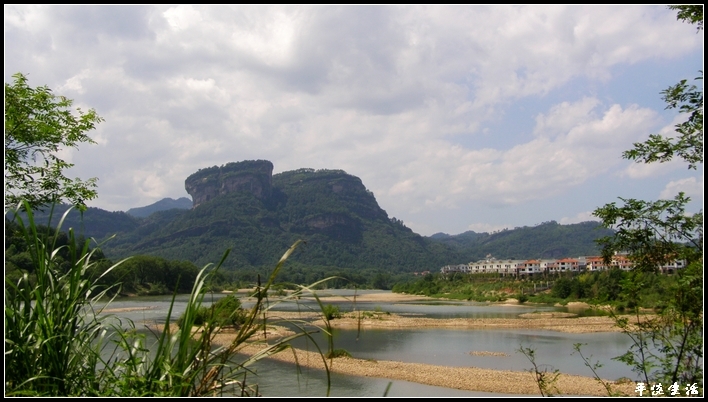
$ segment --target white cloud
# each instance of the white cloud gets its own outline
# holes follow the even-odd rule
[[[565,102],[553,106],[549,111],[547,115],[539,114],[536,118],[536,124],[534,131],[534,135],[553,138],[558,136],[565,135],[572,129],[581,123],[586,123],[596,117],[595,110],[600,104],[598,99],[590,97],[586,97],[575,103],[569,102]]]
[[[676,159],[666,162],[656,162],[648,164],[640,161],[627,163],[627,167],[623,171],[619,173],[619,176],[624,177],[628,177],[632,179],[639,179],[654,178],[679,169],[686,169],[686,164],[678,159]]]
[[[304,167],[342,169],[361,178],[387,212],[430,232],[464,230],[472,222],[482,222],[500,207],[521,208],[532,200],[552,200],[601,177],[615,191],[620,180],[645,179],[658,194],[667,181],[656,182],[652,165],[624,164],[620,153],[658,129],[660,110],[647,105],[646,98],[621,85],[629,76],[662,63],[686,63],[685,57],[702,53],[702,38],[691,25],[676,22],[675,14],[660,6],[206,6],[5,6],[6,81],[14,71],[29,72],[31,85],[46,85],[72,98],[84,109],[92,107],[106,119],[92,135],[100,144],[72,154],[77,176],[99,177],[99,197],[94,206],[126,210],[168,196],[184,196],[184,179],[199,168],[247,159],[271,159],[276,172]],[[454,219],[435,219],[448,210],[461,214]],[[496,217],[490,228],[511,221]],[[672,74],[651,77],[677,81]],[[519,100],[529,109],[521,113]]]
[[[5,32],[12,29],[19,29],[33,33],[46,29],[45,23],[51,20],[51,14],[47,12],[48,5],[22,5],[4,4],[4,11]]]
[[[184,30],[198,24],[203,21],[203,19],[200,12],[191,5],[177,5],[179,6],[172,7],[162,13],[165,19],[173,30]]]
[[[500,224],[494,225],[486,223],[477,223],[468,225],[468,229],[473,231],[477,233],[492,233],[511,228],[516,227],[513,225],[508,225]]]
[[[686,169],[688,164],[676,155],[672,160],[665,162],[659,162],[645,163],[641,160],[637,160],[630,164],[621,172],[621,176],[636,179],[642,179],[650,177],[654,177],[668,173],[675,170]],[[656,133],[666,138],[674,138],[678,135],[675,130],[675,126],[687,120],[687,114],[680,114],[675,116],[671,122],[663,127]],[[649,131],[644,137],[639,139],[636,143],[642,143],[649,137]],[[633,146],[626,148],[627,150],[635,148]]]
[[[692,198],[692,200],[699,201],[703,200],[704,188],[703,175],[700,178],[692,177],[669,182],[662,191],[659,196],[659,199],[673,199],[679,192],[683,192],[688,196]]]
[[[559,223],[565,225],[578,223],[590,221],[599,221],[598,217],[593,216],[592,211],[583,211],[574,216],[570,217],[564,217],[560,219]]]
[[[79,94],[83,94],[85,92],[82,84],[82,80],[86,77],[90,77],[90,70],[85,69],[78,74],[66,80],[64,85],[57,88],[57,92],[63,93],[69,91],[69,92],[73,91]]]
[[[525,200],[548,198],[607,171],[619,163],[618,151],[652,123],[653,111],[631,107],[625,110],[615,104],[599,115],[595,117],[597,101],[583,99],[576,105],[566,103],[552,107],[548,117],[542,115],[537,118],[536,138],[505,151],[460,151],[460,156],[450,159],[465,176],[456,178],[463,187],[470,189],[463,194],[474,199],[514,204]],[[558,113],[563,109],[573,109],[572,113]],[[448,187],[443,193],[455,193]],[[548,128],[552,135],[545,135]]]

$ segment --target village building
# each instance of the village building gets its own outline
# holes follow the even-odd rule
[[[609,267],[604,261],[603,256],[583,256],[576,258],[515,260],[516,259],[499,260],[489,255],[484,259],[466,264],[448,265],[441,268],[442,274],[459,273],[473,274],[494,273],[504,276],[535,276],[540,274],[553,275],[559,275],[565,273],[571,273],[605,271],[614,266],[629,272],[634,266],[625,253],[617,253],[612,257]],[[660,272],[670,274],[686,266],[686,262],[682,260],[676,260],[658,267]]]

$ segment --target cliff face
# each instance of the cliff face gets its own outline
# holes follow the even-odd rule
[[[272,175],[273,165],[268,161],[261,160],[230,163],[223,166],[202,169],[188,177],[185,182],[185,188],[192,197],[194,208],[222,195],[246,191],[263,201],[263,206],[268,205],[276,215],[266,218],[269,226],[304,235],[322,234],[334,239],[352,242],[361,241],[364,229],[363,222],[372,220],[387,224],[389,221],[386,212],[380,208],[372,193],[368,191],[358,177],[352,176],[341,170],[315,170],[306,168]],[[261,219],[269,214],[262,213]]]
[[[210,168],[202,169],[188,177],[185,181],[185,189],[192,197],[194,208],[220,195],[240,191],[250,192],[260,199],[266,199],[272,195],[272,176],[273,166],[271,162],[263,160],[228,163],[220,167],[215,166]]]
[[[293,171],[285,172],[275,175],[273,179],[273,186],[287,195],[288,202],[285,208],[288,209],[289,216],[293,221],[308,220],[316,215],[330,212],[339,213],[345,211],[351,216],[355,216],[361,219],[370,219],[388,222],[388,216],[385,211],[381,209],[372,193],[368,191],[359,178],[348,174],[342,170],[328,170],[300,169]],[[310,224],[305,224],[310,227],[317,227],[323,225],[321,221],[315,220]],[[334,222],[341,218],[340,214],[336,219],[329,215],[325,220],[327,222]],[[318,205],[318,211],[313,211],[310,205]],[[345,222],[335,222],[340,225]]]

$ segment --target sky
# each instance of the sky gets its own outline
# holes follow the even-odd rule
[[[98,178],[98,198],[86,204],[111,211],[125,211],[167,198],[187,197],[184,180],[198,169],[246,160],[270,160],[275,174],[300,168],[340,169],[360,178],[389,216],[397,218],[418,234],[488,232],[555,221],[566,225],[595,219],[591,212],[622,197],[649,200],[673,198],[680,190],[692,198],[689,211],[703,210],[703,164],[690,171],[684,161],[645,165],[623,159],[621,153],[654,133],[670,136],[685,117],[666,109],[660,92],[683,79],[693,80],[703,68],[703,32],[676,19],[676,12],[661,6],[508,6],[252,6],[234,5],[63,6],[4,5],[5,83],[17,72],[27,75],[30,87],[46,85],[84,111],[93,108],[105,121],[87,134],[97,143],[62,150],[59,155],[75,165],[66,174],[71,177]]]

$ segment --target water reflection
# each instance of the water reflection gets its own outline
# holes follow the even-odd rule
[[[523,370],[531,367],[530,362],[518,350],[521,346],[534,348],[537,364],[547,364],[565,373],[587,376],[592,375],[572,346],[577,343],[587,345],[582,347],[583,355],[604,363],[597,373],[605,379],[615,380],[621,377],[634,377],[626,365],[611,359],[627,351],[631,341],[624,334],[615,333],[569,334],[543,330],[497,330],[439,329],[430,328],[397,330],[367,329],[358,334],[356,330],[334,329],[335,348],[344,348],[354,357],[364,359],[387,360],[459,367],[476,367],[500,370]],[[308,348],[307,340],[299,339],[293,345],[302,348]]]
[[[517,350],[522,346],[536,349],[536,364],[546,364],[565,373],[587,376],[593,375],[574,351],[573,344],[587,344],[583,349],[583,355],[604,364],[597,372],[603,378],[613,380],[623,377],[636,378],[627,365],[611,360],[628,350],[631,342],[627,336],[619,333],[570,334],[544,330],[516,329],[430,329],[397,330],[367,329],[360,333],[355,330],[335,329],[335,348],[347,349],[355,358],[421,363],[459,367],[474,367],[520,371],[531,368],[530,362]],[[551,306],[504,306],[470,302],[430,303],[398,303],[394,304],[328,300],[324,297],[323,304],[337,304],[342,311],[361,310],[379,310],[399,314],[438,318],[514,318],[521,314],[536,311],[561,311],[565,309]],[[251,380],[258,383],[260,392],[268,396],[325,396],[326,382],[323,371],[304,369],[303,376],[298,378],[293,365],[272,361],[259,362],[255,369],[263,375]],[[116,300],[109,308],[119,316],[129,318],[138,324],[164,322],[172,297],[154,296]],[[333,374],[332,396],[383,396],[389,381],[385,379],[365,378]],[[505,396],[501,394],[461,391],[393,380],[388,396]],[[274,307],[275,311],[317,310],[317,302],[311,299],[302,299],[297,303],[283,303]],[[177,295],[171,318],[176,319],[184,310],[189,296]],[[215,294],[204,297],[208,305],[225,295]],[[303,339],[298,339],[293,346],[314,349]],[[321,345],[327,345],[323,338]]]
[[[332,373],[331,380],[330,396],[339,397],[380,397],[386,395],[390,397],[487,397],[526,396],[522,395],[505,394],[474,391],[468,391],[432,386],[404,381],[395,381],[379,378],[361,377]],[[327,387],[326,376],[323,371],[303,368],[298,378],[298,373],[293,365],[270,361],[262,361],[257,364],[257,371],[261,376],[251,377],[251,381],[258,383],[260,393],[265,396],[272,397],[325,397]],[[386,393],[389,382],[391,385]]]

